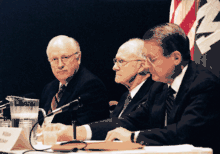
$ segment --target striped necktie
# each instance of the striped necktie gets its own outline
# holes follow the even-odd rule
[[[118,117],[119,119],[127,107],[128,105],[131,101],[132,100],[131,97],[130,93],[129,93],[126,98],[123,109],[122,110]]]
[[[176,93],[171,87],[171,85],[167,90],[166,106],[167,119],[167,123],[168,122],[170,118],[170,114],[173,107],[174,102],[175,98],[174,100],[174,94]]]
[[[63,94],[66,87],[65,85],[62,85],[59,90],[53,98],[51,103],[51,107],[52,111],[56,109],[57,108],[57,104],[58,104]]]

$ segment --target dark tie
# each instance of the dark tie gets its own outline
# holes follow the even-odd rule
[[[167,120],[168,122],[170,118],[170,114],[173,107],[174,101],[174,96],[172,96],[176,93],[171,87],[171,86],[167,89],[167,93],[166,106],[167,116]]]
[[[62,85],[59,90],[53,98],[51,103],[51,107],[52,111],[56,109],[57,107],[57,105],[61,98],[63,94],[66,87],[65,85]]]
[[[127,107],[128,105],[131,101],[132,100],[131,97],[130,93],[129,93],[126,98],[123,109],[122,110],[118,117],[122,117],[121,116]]]

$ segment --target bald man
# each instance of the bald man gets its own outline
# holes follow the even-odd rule
[[[47,114],[60,107],[80,97],[85,97],[80,102],[84,105],[75,111],[60,113],[51,118],[47,119],[47,122],[58,123],[69,125],[71,124],[72,118],[76,119],[76,124],[80,125],[103,119],[109,117],[109,107],[107,99],[106,90],[105,86],[99,78],[94,75],[84,67],[80,65],[81,61],[81,53],[79,43],[75,40],[67,36],[60,35],[53,38],[49,43],[46,51],[49,63],[50,63],[52,71],[56,79],[51,82],[44,87],[40,101],[40,107],[45,109]]]
[[[135,39],[131,39],[120,46],[117,53],[115,58],[114,59],[114,64],[113,69],[116,73],[115,78],[115,82],[123,85],[129,90],[123,94],[118,104],[110,115],[112,117],[120,117],[129,114],[136,109],[139,105],[141,103],[145,101],[144,97],[148,92],[154,81],[151,79],[149,71],[143,68],[144,62],[146,58],[141,55],[144,45],[144,41],[140,39],[136,38]]]

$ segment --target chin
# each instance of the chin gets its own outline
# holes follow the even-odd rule
[[[157,76],[153,76],[152,74],[152,79],[155,81],[160,81],[160,78]]]
[[[119,84],[121,84],[121,81],[117,79],[115,79],[115,82]]]
[[[116,83],[121,83],[119,81],[115,80]]]
[[[58,77],[56,78],[60,81],[66,81],[68,77]]]

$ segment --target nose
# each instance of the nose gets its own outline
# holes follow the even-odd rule
[[[148,69],[150,73],[153,71],[153,67],[155,67],[153,65],[149,60],[148,58],[145,62],[145,69]]]
[[[154,73],[155,69],[153,64],[152,66],[150,63],[149,67],[149,71],[151,74]]]
[[[58,68],[61,69],[64,67],[64,64],[61,58],[60,60],[59,58],[58,63]]]
[[[115,63],[112,69],[115,71],[119,70],[120,69],[117,64],[118,63]]]
[[[149,62],[146,60],[144,63],[144,67],[145,71],[149,72],[150,66]]]

